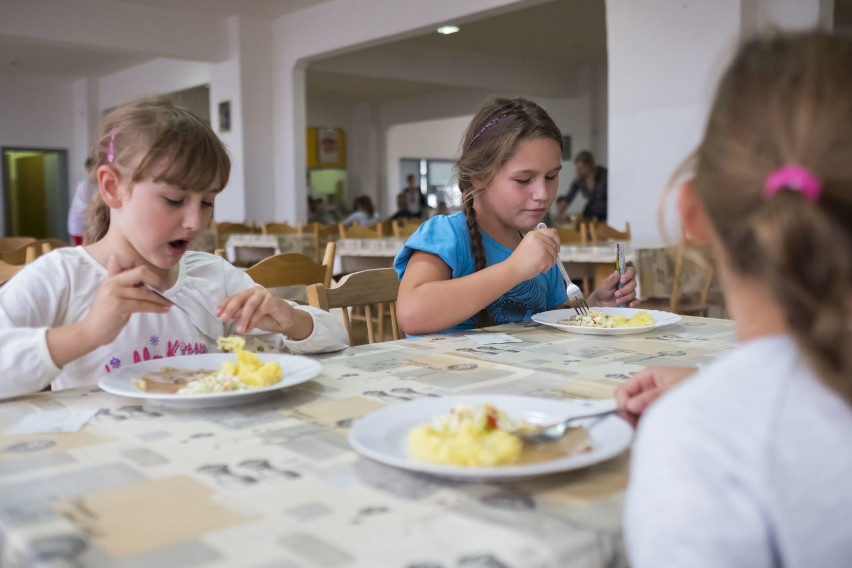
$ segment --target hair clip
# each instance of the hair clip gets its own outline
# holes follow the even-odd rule
[[[112,127],[110,133],[108,142],[107,155],[107,160],[111,165],[114,161],[115,157],[114,140],[115,142],[115,127]]]
[[[469,149],[476,141],[476,140],[490,128],[503,120],[508,117],[507,113],[499,116],[492,119],[479,129],[467,145],[466,149]]]
[[[769,199],[782,189],[787,189],[801,193],[805,198],[814,203],[818,201],[821,191],[822,182],[816,175],[806,168],[793,164],[788,164],[777,169],[770,173],[766,179],[762,195],[764,199]]]

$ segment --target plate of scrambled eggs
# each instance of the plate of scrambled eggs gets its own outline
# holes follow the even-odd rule
[[[682,317],[673,313],[655,310],[644,310],[640,308],[625,308],[595,307],[590,309],[589,316],[582,316],[574,309],[563,309],[541,312],[532,316],[533,321],[573,333],[592,335],[621,335],[641,333],[680,321]]]
[[[540,476],[585,467],[611,458],[626,450],[632,439],[633,430],[623,419],[613,415],[588,424],[578,424],[575,433],[567,435],[562,443],[531,445],[529,453],[521,440],[509,433],[515,428],[522,428],[524,424],[544,424],[613,407],[615,401],[590,401],[556,400],[510,395],[462,395],[439,398],[422,399],[391,405],[356,420],[349,431],[349,443],[359,453],[378,462],[408,470],[454,479],[469,481],[509,481]]]
[[[98,386],[106,392],[133,398],[143,399],[165,405],[183,407],[201,407],[222,406],[250,402],[266,396],[281,389],[306,382],[321,372],[321,366],[318,361],[301,356],[273,353],[252,353],[245,350],[235,353],[211,353],[152,360],[121,368],[110,373],[99,381]],[[163,385],[162,380],[181,381],[184,376],[191,379],[173,388],[156,388],[155,384]]]

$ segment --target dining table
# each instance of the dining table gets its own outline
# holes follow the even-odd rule
[[[314,238],[311,233],[272,234],[248,233],[234,233],[229,235],[225,245],[225,257],[234,264],[240,266],[250,266],[270,256],[290,252],[299,253],[314,259],[317,253]]]
[[[684,317],[668,325],[626,335],[587,335],[530,322],[351,347],[340,352],[308,357],[322,366],[312,379],[239,405],[196,407],[109,393],[92,386],[23,396],[0,404],[0,565],[20,567],[225,567],[284,568],[627,567],[622,535],[623,504],[629,469],[629,449],[592,465],[529,478],[464,480],[382,463],[354,450],[346,437],[364,419],[390,407],[463,395],[481,398],[512,396],[574,404],[593,410],[613,406],[613,390],[632,374],[649,365],[705,365],[737,344],[730,320]]]

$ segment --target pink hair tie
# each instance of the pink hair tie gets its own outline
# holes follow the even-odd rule
[[[787,189],[800,192],[805,198],[814,203],[818,201],[821,191],[821,180],[809,170],[801,166],[790,164],[782,167],[774,171],[767,176],[763,192],[763,199],[769,199],[782,189]]]

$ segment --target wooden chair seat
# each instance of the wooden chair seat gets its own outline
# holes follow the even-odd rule
[[[314,284],[307,287],[309,305],[328,311],[334,308],[343,308],[343,322],[352,343],[354,343],[351,321],[348,308],[363,307],[365,311],[368,342],[373,343],[384,340],[384,310],[388,309],[392,330],[392,336],[394,340],[401,338],[396,316],[396,303],[399,287],[399,280],[393,267],[359,271],[344,276],[336,287],[330,288],[322,284]],[[376,318],[374,318],[373,307],[376,307]],[[377,330],[373,331],[376,323]]]

